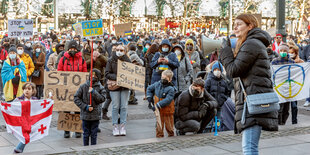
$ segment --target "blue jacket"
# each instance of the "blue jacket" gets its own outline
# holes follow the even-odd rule
[[[154,98],[152,97],[157,96],[159,98],[164,98],[164,99],[158,102],[157,105],[160,109],[161,108],[168,106],[174,99],[174,97],[176,89],[175,87],[171,85],[165,86],[159,81],[151,85],[147,88],[147,98]]]

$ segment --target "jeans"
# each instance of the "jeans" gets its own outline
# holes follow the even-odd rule
[[[298,112],[297,101],[293,101],[291,102],[291,106],[292,120],[292,124],[297,124],[297,118]]]
[[[84,146],[88,146],[89,144],[89,137],[91,137],[91,145],[96,145],[97,141],[97,135],[99,123],[99,120],[89,121],[84,120],[82,121],[83,131],[83,142]]]
[[[127,116],[128,103],[129,95],[129,91],[128,89],[126,90],[114,91],[110,91],[110,94],[112,102],[112,123],[113,125],[118,124],[118,117],[120,111],[120,124],[126,124]]]
[[[262,127],[258,125],[254,125],[254,126],[247,128],[242,132],[242,145],[243,155],[258,155],[259,153],[258,149],[259,141],[261,133]]]
[[[16,150],[22,153],[26,145],[27,144],[25,144],[21,142],[18,142],[20,143],[16,146]]]

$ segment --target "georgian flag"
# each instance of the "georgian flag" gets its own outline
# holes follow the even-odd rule
[[[12,134],[21,142],[25,144],[42,138],[48,135],[48,132],[50,125],[52,117],[52,112],[54,101],[50,99],[46,100],[40,100],[22,101],[12,102],[8,103],[2,102],[0,107],[4,118],[6,122],[7,132]]]

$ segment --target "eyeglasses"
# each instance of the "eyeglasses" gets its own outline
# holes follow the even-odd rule
[[[278,39],[282,39],[282,37],[275,37]]]

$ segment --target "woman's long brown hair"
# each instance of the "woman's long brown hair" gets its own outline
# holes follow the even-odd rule
[[[254,15],[250,14],[241,14],[239,15],[235,18],[241,20],[247,24],[248,27],[251,24],[253,27],[254,28],[258,27],[258,21],[256,17]],[[236,57],[242,44],[244,43],[247,38],[247,35],[245,35],[241,38],[238,38],[238,39],[234,53],[234,57]]]

